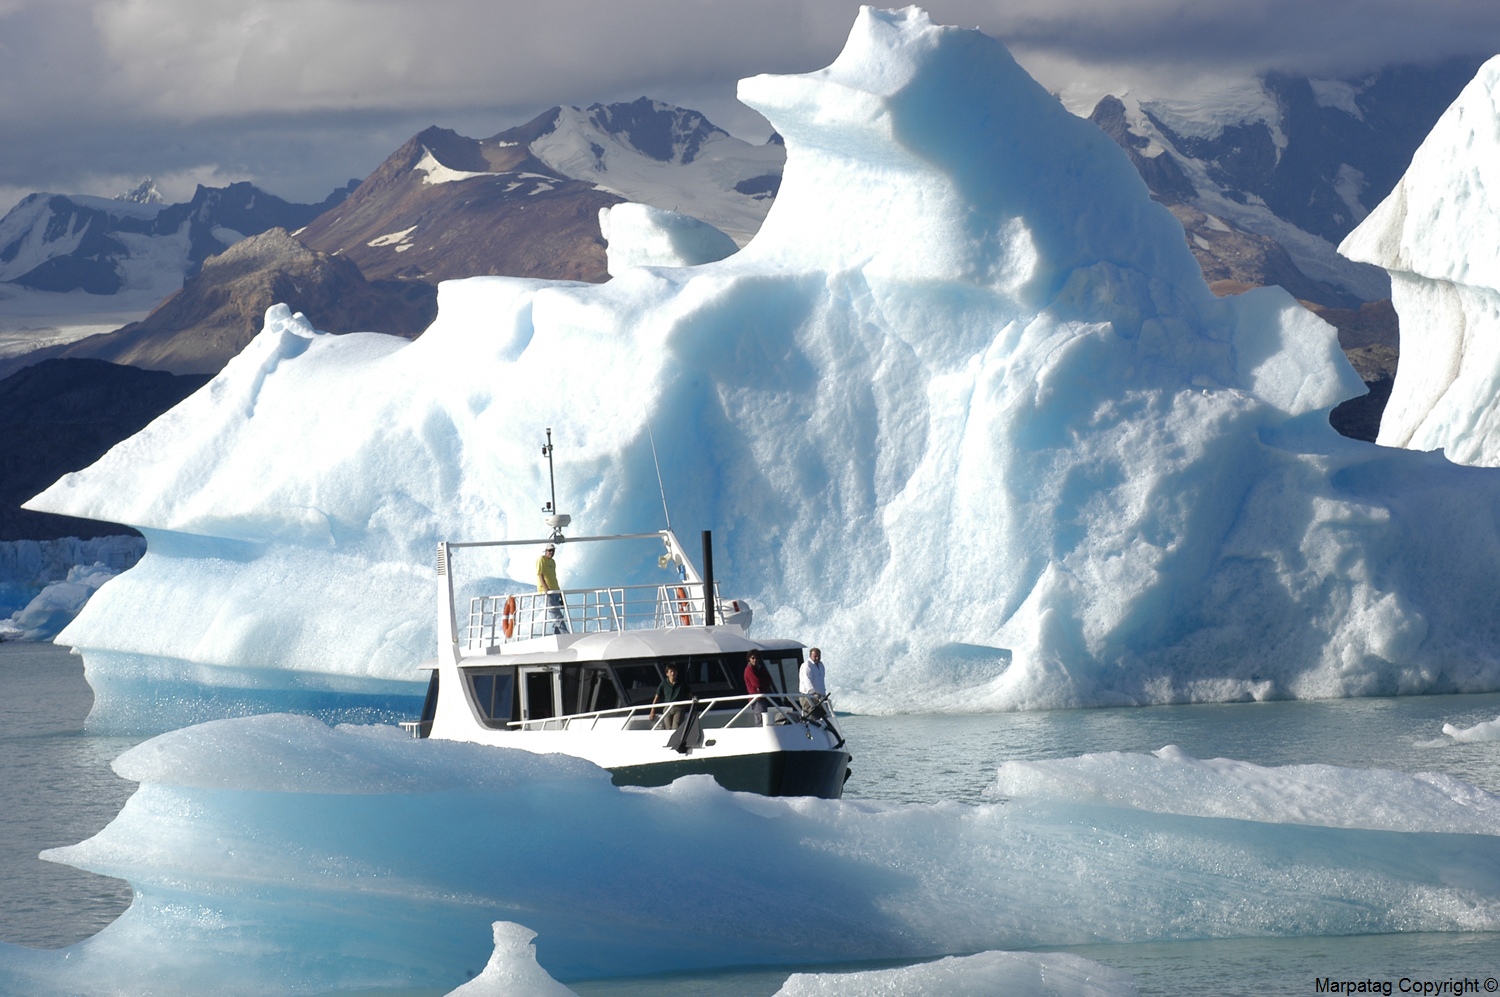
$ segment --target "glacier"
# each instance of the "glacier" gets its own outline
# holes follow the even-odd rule
[[[0,542],[0,639],[49,640],[74,618],[95,590],[119,573],[134,565],[145,552],[145,542],[141,538],[123,535],[84,539],[70,537],[51,540],[21,540]]]
[[[535,932],[535,964],[556,980],[575,980],[715,967],[893,960],[1106,942],[1500,929],[1500,845],[1493,794],[1391,772],[1201,762],[1175,750],[1137,758],[1129,794],[1118,793],[1121,759],[1104,755],[1031,763],[1024,781],[1009,764],[996,771],[1004,802],[911,804],[761,797],[727,792],[704,775],[649,790],[615,787],[607,772],[575,758],[410,737],[390,726],[337,725],[300,715],[270,714],[211,722],[153,737],[117,758],[114,769],[140,785],[115,820],[90,840],[42,853],[47,859],[130,880],[135,900],[119,919],[88,940],[51,952],[0,944],[0,993],[57,994],[209,993],[220,995],[457,987],[498,961],[497,974],[526,971],[528,932]],[[1343,810],[1368,798],[1374,786],[1383,804],[1351,822]],[[1253,804],[1225,804],[1214,783],[1240,786]],[[804,980],[789,993],[821,992]],[[1020,977],[1033,954],[1011,967]]]
[[[343,721],[416,710],[416,665],[434,649],[435,542],[536,536],[548,482],[538,446],[554,427],[560,504],[583,534],[644,531],[663,521],[651,440],[678,530],[711,528],[724,592],[753,602],[758,630],[822,645],[839,707],[859,712],[964,711],[1500,690],[1500,609],[1490,595],[1500,554],[1500,476],[1441,457],[1345,440],[1327,425],[1330,407],[1363,391],[1329,327],[1276,287],[1219,300],[1209,293],[1175,219],[1153,200],[1121,150],[1032,80],[997,41],[908,10],[860,12],[844,50],[826,70],[742,80],[740,97],[767,117],[787,144],[785,179],[762,228],[739,253],[698,266],[628,266],[604,286],[483,276],[441,284],[436,322],[414,343],[371,334],[325,336],[281,305],[269,311],[263,332],[212,382],[86,470],[64,477],[27,507],[136,525],[149,541],[142,563],[104,586],[59,639],[80,649],[97,698],[91,729],[159,730],[214,717],[289,708]],[[629,565],[564,545],[558,558],[565,587],[652,580],[655,564]],[[521,556],[469,563],[478,591],[522,591],[531,565]]]
[[[1394,190],[1341,244],[1338,251],[1353,260],[1380,265],[1391,273],[1393,304],[1400,316],[1402,335],[1401,361],[1376,442],[1387,446],[1444,451],[1448,459],[1467,464],[1500,467],[1500,416],[1493,403],[1500,390],[1500,210],[1500,56],[1488,61],[1435,125]]]

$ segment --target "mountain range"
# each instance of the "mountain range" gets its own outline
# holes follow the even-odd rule
[[[297,229],[341,202],[358,183],[352,180],[318,205],[292,204],[242,181],[219,189],[199,186],[190,202],[167,205],[128,196],[113,199],[43,193],[28,195],[0,220],[0,282],[52,292],[84,291],[94,295],[112,295],[131,285],[154,282],[163,275],[178,282],[196,273],[208,257],[220,253],[242,238],[277,226]]]
[[[1353,80],[1323,80],[1272,73],[1219,91],[1176,100],[1129,94],[1107,96],[1094,105],[1090,117],[1126,151],[1156,198],[1175,210],[1208,277],[1251,283],[1281,283],[1300,298],[1344,309],[1390,295],[1384,271],[1339,257],[1334,247],[1393,189],[1428,130],[1474,74],[1482,59],[1454,59],[1428,66],[1399,65]],[[1226,230],[1270,241],[1261,252],[1217,251]],[[1302,275],[1287,272],[1288,262]]]
[[[720,228],[742,245],[758,230],[779,184],[785,152],[777,139],[758,146],[730,136],[698,113],[644,98],[629,103],[552,108],[529,122],[479,141],[436,126],[419,133],[394,153],[336,210],[324,213],[297,236],[311,248],[347,256],[371,279],[392,278],[435,282],[456,277],[493,274],[600,282],[608,278],[598,210],[628,200],[686,213]]]

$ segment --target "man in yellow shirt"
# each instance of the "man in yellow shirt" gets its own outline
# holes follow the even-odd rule
[[[548,544],[536,563],[537,593],[546,593],[546,604],[548,608],[548,618],[552,623],[552,634],[568,632],[568,627],[563,608],[563,600],[558,581],[554,557],[556,545]]]

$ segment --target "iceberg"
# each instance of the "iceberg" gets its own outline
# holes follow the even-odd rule
[[[1401,318],[1403,355],[1376,441],[1383,445],[1421,450],[1443,449],[1450,460],[1473,465],[1500,466],[1500,416],[1493,403],[1500,387],[1500,173],[1500,59],[1489,60],[1434,126],[1393,191],[1342,243],[1338,250],[1350,259],[1382,266],[1391,273],[1393,304]]]
[[[43,857],[130,881],[134,902],[118,920],[84,942],[50,953],[0,945],[0,992],[33,995],[155,992],[223,995],[426,988],[440,993],[481,975],[502,945],[490,946],[496,920],[526,927],[505,929],[501,970],[521,972],[525,931],[535,931],[535,962],[561,981],[720,967],[912,959],[1092,943],[1315,934],[1500,930],[1500,834],[1472,831],[1494,804],[1478,791],[1448,793],[1449,832],[1432,830],[1430,789],[1389,772],[1381,781],[1398,800],[1364,827],[1299,823],[1297,781],[1263,772],[1264,802],[1257,813],[1184,814],[1057,787],[978,806],[763,797],[728,792],[703,775],[651,790],[615,787],[606,771],[571,757],[407,737],[392,726],[327,725],[306,716],[275,714],[211,722],[157,736],[120,755],[114,768],[139,786],[116,819],[96,836]],[[1204,777],[1188,759],[1168,757],[1143,778],[1163,797],[1194,797]],[[1368,791],[1360,773],[1329,769],[1313,780],[1338,800]],[[1119,774],[1109,757],[1072,760],[1076,779],[1105,785]]]
[[[1364,390],[1328,326],[1275,287],[1219,300],[1208,291],[1174,217],[1152,199],[1120,148],[1028,77],[998,41],[906,10],[862,10],[838,59],[816,73],[744,79],[739,94],[786,138],[784,184],[761,230],[739,253],[700,266],[628,266],[604,286],[483,276],[442,284],[436,321],[415,343],[371,334],[326,336],[281,305],[269,310],[263,333],[213,381],[86,470],[61,478],[29,507],[134,524],[150,543],[142,563],[104,588],[60,637],[80,649],[97,698],[92,729],[162,729],[215,715],[304,708],[332,720],[417,709],[417,666],[435,647],[433,553],[436,541],[535,537],[547,486],[537,447],[553,426],[561,504],[585,534],[640,532],[662,522],[652,439],[677,530],[712,528],[720,580],[754,604],[758,629],[823,645],[837,702],[854,711],[983,710],[1500,690],[1500,609],[1491,596],[1500,550],[1500,476],[1431,456],[1344,440],[1327,425],[1331,406]],[[559,560],[564,586],[656,578],[654,564],[619,565],[565,544]],[[526,589],[531,565],[521,554],[467,564],[491,594]]]

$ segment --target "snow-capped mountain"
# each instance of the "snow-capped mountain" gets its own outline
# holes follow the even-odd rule
[[[488,274],[603,281],[608,277],[597,211],[627,199],[686,214],[720,228],[743,246],[758,228],[778,187],[785,149],[774,139],[758,147],[733,137],[696,112],[644,98],[629,103],[553,108],[531,121],[480,141],[434,126],[413,137],[382,164],[345,203],[309,224],[298,236],[313,249],[349,256],[370,279],[393,278],[438,280]]]
[[[596,281],[606,280],[605,255],[597,221],[599,209],[619,202],[619,198],[556,173],[516,144],[496,145],[433,126],[408,140],[379,166],[344,203],[309,223],[296,237],[312,249],[349,258],[370,279],[420,280],[432,284],[448,279],[491,274]]]
[[[1099,100],[1090,117],[1125,148],[1157,198],[1170,205],[1187,205],[1206,216],[1198,226],[1179,212],[1206,273],[1216,266],[1250,268],[1232,279],[1281,283],[1298,296],[1329,305],[1348,306],[1389,296],[1389,282],[1382,270],[1339,257],[1335,247],[1395,185],[1423,137],[1474,74],[1479,60],[1456,59],[1429,66],[1398,65],[1356,80],[1322,80],[1273,73],[1213,92],[1170,98],[1128,93]],[[1281,263],[1237,244],[1233,253],[1218,253],[1212,244],[1223,231],[1237,231],[1272,240],[1316,287],[1288,285]],[[1270,265],[1270,274],[1255,270]]]
[[[40,192],[26,197],[0,219],[0,360],[114,329],[143,318],[201,267],[203,260],[241,239],[277,227],[299,227],[345,198],[350,187],[338,189],[320,205],[290,203],[243,182],[220,188],[199,187],[190,202],[164,205],[149,180],[117,199]]]
[[[143,204],[167,204],[166,200],[157,187],[152,177],[145,177],[134,187],[117,195],[115,199]]]
[[[191,201],[166,206],[150,198],[155,189],[147,184],[118,199],[39,193],[26,197],[0,220],[0,281],[61,293],[78,289],[102,296],[159,279],[181,285],[183,277],[196,272],[206,257],[221,252],[239,240],[274,227],[299,227],[344,199],[351,188],[341,188],[320,205],[292,204],[242,181],[222,188],[198,187]]]
[[[778,138],[757,146],[736,138],[709,122],[702,114],[643,97],[631,103],[555,108],[527,125],[495,137],[494,141],[520,141],[525,134],[536,134],[527,145],[536,157],[566,177],[589,181],[628,200],[689,214],[722,230],[743,246],[758,229],[778,188],[786,153]]]

